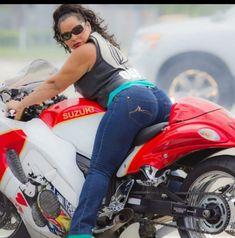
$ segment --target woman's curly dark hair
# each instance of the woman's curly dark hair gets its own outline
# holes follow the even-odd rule
[[[81,20],[87,21],[89,22],[91,26],[92,32],[97,32],[101,35],[112,44],[118,48],[120,49],[120,47],[118,43],[114,40],[114,34],[110,35],[108,34],[107,29],[107,25],[106,25],[102,27],[101,25],[104,21],[103,19],[98,16],[91,10],[86,8],[79,4],[62,4],[54,11],[53,16],[53,21],[54,19],[53,26],[54,34],[53,38],[57,41],[57,43],[63,46],[66,52],[71,52],[70,48],[65,44],[61,37],[59,27],[59,22],[61,18],[65,15],[76,15],[80,21]]]

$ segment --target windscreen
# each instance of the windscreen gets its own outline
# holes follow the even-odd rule
[[[5,81],[6,85],[10,88],[17,88],[34,83],[38,83],[42,82],[46,80],[52,75],[58,71],[57,68],[47,61],[42,59],[36,59],[29,64],[24,67],[23,69],[18,72],[16,76]]]

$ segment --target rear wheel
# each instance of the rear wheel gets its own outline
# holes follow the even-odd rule
[[[1,193],[0,194],[0,238],[30,238],[30,237],[22,220],[16,209],[12,203]]]
[[[182,187],[182,192],[188,192],[187,201],[190,206],[199,206],[204,208],[213,209],[213,215],[207,218],[197,218],[194,216],[186,216],[177,220],[177,225],[186,228],[185,230],[179,229],[180,238],[220,238],[222,237],[227,238],[235,236],[235,170],[235,157],[227,156],[219,156],[210,159],[207,161],[203,162],[194,169],[187,177]],[[196,229],[196,231],[191,231],[191,229]],[[202,232],[195,232],[200,231]]]

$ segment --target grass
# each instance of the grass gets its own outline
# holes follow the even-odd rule
[[[59,60],[57,61],[63,60],[67,58],[68,54],[66,54],[63,48],[57,47],[42,46],[38,47],[36,46],[34,47],[28,47],[25,49],[21,49],[14,47],[0,47],[0,58],[5,59],[13,59],[17,60],[32,59],[41,58],[49,60]]]

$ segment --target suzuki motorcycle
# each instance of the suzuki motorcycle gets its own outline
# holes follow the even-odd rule
[[[122,237],[123,233],[134,223],[138,223],[138,236],[142,238],[158,237],[159,228],[167,226],[177,229],[181,238],[235,237],[235,118],[230,112],[218,105],[203,99],[192,97],[187,97],[174,102],[168,120],[145,128],[139,132],[123,162],[111,179],[109,190],[102,203],[93,232],[95,238],[109,237],[115,238]],[[44,60],[35,60],[21,71],[18,75],[1,83],[0,90],[0,237],[17,238],[51,238],[66,237],[89,167],[95,135],[100,121],[106,110],[95,102],[81,97],[71,97],[61,94],[39,105],[33,105],[25,110],[21,121],[14,120],[11,115],[6,115],[5,108],[5,103],[12,99],[20,100],[26,96],[51,75],[56,72],[56,67]]]

